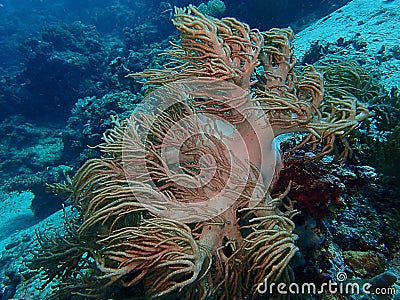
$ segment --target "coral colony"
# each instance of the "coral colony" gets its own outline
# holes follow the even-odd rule
[[[104,153],[103,157],[87,161],[73,178],[69,187],[74,203],[66,218],[65,233],[54,236],[39,235],[42,248],[36,255],[32,267],[45,269],[48,281],[54,288],[53,298],[120,298],[138,297],[180,299],[242,299],[257,295],[258,285],[267,282],[290,282],[294,280],[289,263],[297,250],[292,218],[297,212],[286,193],[271,196],[269,187],[279,176],[279,158],[273,138],[286,133],[303,132],[306,138],[295,147],[310,144],[317,151],[313,159],[320,159],[333,152],[338,161],[344,161],[351,151],[345,136],[369,115],[367,109],[348,93],[338,87],[328,97],[322,83],[322,76],[311,66],[304,67],[301,74],[295,75],[294,68],[296,61],[291,48],[292,31],[288,29],[273,29],[261,32],[233,18],[216,19],[202,14],[193,6],[183,9],[176,8],[173,23],[180,33],[180,40],[164,53],[170,57],[170,62],[161,69],[146,70],[129,76],[142,81],[149,92],[145,100],[127,121],[114,120],[115,127],[104,134],[104,142],[99,146]]]

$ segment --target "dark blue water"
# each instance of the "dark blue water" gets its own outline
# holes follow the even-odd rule
[[[30,35],[40,35],[40,28],[45,24],[68,23],[76,21],[95,26],[101,35],[112,35],[120,38],[125,27],[134,27],[150,21],[157,13],[161,13],[160,5],[161,1],[78,1],[73,0],[57,1],[32,1],[10,0],[1,2],[0,13],[0,74],[10,70],[20,69],[19,63],[23,62],[24,57],[18,50],[19,44]],[[274,27],[290,26],[300,28],[312,21],[330,12],[349,1],[305,1],[241,1],[226,1],[226,11],[220,16],[233,16],[258,28],[263,29]],[[167,2],[172,7],[176,5],[182,7],[189,4],[198,5],[203,1],[188,1],[179,0]],[[166,25],[171,32],[174,28]]]

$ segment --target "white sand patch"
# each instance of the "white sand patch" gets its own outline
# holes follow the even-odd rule
[[[296,57],[301,59],[314,41],[319,41],[322,43],[335,43],[338,39],[343,38],[348,41],[354,40],[357,35],[357,40],[367,42],[365,51],[351,51],[340,53],[344,60],[362,58],[366,63],[365,68],[368,70],[377,70],[381,76],[381,82],[389,91],[393,86],[400,85],[400,60],[393,57],[386,61],[381,62],[376,59],[379,51],[391,49],[395,47],[399,47],[400,39],[400,0],[395,0],[390,2],[386,2],[381,0],[354,0],[332,13],[328,16],[321,19],[299,33],[295,33],[294,44],[294,49]]]
[[[0,236],[0,241],[7,237],[11,234],[19,230],[24,229],[31,226],[35,223],[34,215],[31,209],[31,203],[35,195],[31,192],[26,191],[19,193],[15,192],[7,194],[0,195],[0,229],[1,227]]]

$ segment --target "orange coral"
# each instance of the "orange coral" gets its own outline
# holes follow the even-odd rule
[[[63,267],[60,273],[49,272],[50,279],[59,276],[64,284],[60,284],[58,297],[73,295],[110,298],[120,294],[136,295],[145,294],[151,299],[166,295],[181,296],[187,299],[203,299],[210,294],[221,299],[242,299],[249,294],[255,295],[258,284],[266,281],[291,280],[291,273],[288,263],[296,252],[294,226],[291,220],[296,211],[283,195],[274,198],[269,195],[269,185],[275,174],[276,152],[273,143],[274,137],[283,133],[305,131],[310,133],[306,141],[324,144],[321,156],[331,152],[337,136],[344,142],[348,132],[368,114],[361,104],[345,99],[331,99],[324,104],[324,91],[321,77],[312,66],[305,67],[303,75],[296,77],[294,71],[295,60],[290,43],[293,34],[290,29],[274,29],[262,33],[232,18],[216,19],[201,14],[194,6],[186,9],[176,9],[174,23],[181,34],[181,42],[165,53],[171,56],[171,63],[161,70],[148,70],[130,77],[147,79],[143,83],[158,87],[130,118],[105,133],[102,148],[105,157],[88,161],[74,177],[72,187],[79,216],[70,227],[70,243],[78,250],[73,264]],[[37,256],[37,265],[63,256],[65,248],[53,243],[44,243],[44,250]],[[75,271],[79,271],[81,276],[71,276]]]

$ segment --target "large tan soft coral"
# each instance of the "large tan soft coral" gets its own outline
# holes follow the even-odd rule
[[[232,18],[217,19],[205,16],[191,6],[186,9],[176,9],[173,22],[181,35],[180,42],[166,52],[171,58],[171,63],[161,70],[149,70],[129,76],[145,79],[144,83],[155,88],[154,109],[158,111],[165,97],[177,99],[172,105],[167,105],[156,115],[140,108],[129,120],[121,122],[115,119],[116,127],[104,134],[104,143],[99,146],[104,152],[104,157],[87,161],[73,179],[72,188],[78,215],[67,223],[68,234],[58,240],[41,237],[42,249],[37,255],[34,265],[46,267],[50,281],[58,277],[61,281],[55,298],[78,297],[124,298],[144,295],[149,298],[166,297],[202,299],[210,295],[219,299],[243,299],[247,295],[257,295],[257,286],[265,282],[288,281],[292,279],[289,262],[297,250],[292,217],[296,212],[289,201],[285,201],[285,194],[273,197],[269,194],[267,177],[271,177],[274,161],[261,159],[265,148],[274,156],[273,139],[280,134],[303,131],[310,133],[304,142],[323,145],[319,158],[333,150],[337,139],[344,141],[344,149],[338,159],[345,159],[348,151],[346,140],[347,133],[367,116],[367,110],[353,99],[332,99],[325,104],[322,78],[312,66],[305,67],[303,74],[297,77],[294,72],[295,59],[291,47],[292,31],[288,29],[272,29],[266,32],[260,32]],[[247,161],[240,158],[242,150],[237,151],[237,140],[229,137],[228,131],[219,122],[209,122],[210,118],[189,119],[198,115],[216,116],[234,128],[247,150]],[[229,205],[221,209],[203,206],[211,196],[220,193],[220,201],[228,201]],[[170,138],[171,131],[175,136],[184,135],[184,141],[175,148],[163,149],[163,141]],[[199,185],[198,176],[212,164],[213,170],[207,184]],[[240,90],[236,97],[214,96],[221,91],[221,85],[230,91]],[[194,84],[201,88],[194,92],[190,89]],[[181,119],[188,119],[184,126],[179,125]],[[179,161],[172,160],[179,153]]]

